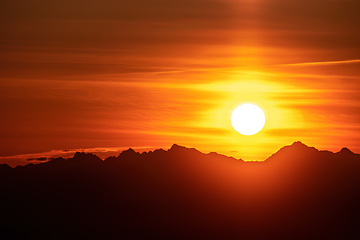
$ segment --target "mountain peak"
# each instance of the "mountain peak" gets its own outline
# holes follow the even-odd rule
[[[175,144],[173,144],[169,150],[185,149],[186,149],[186,147]]]
[[[73,157],[75,160],[75,158],[79,158],[87,154],[83,152],[76,152]]]
[[[294,142],[293,142],[291,146],[298,147],[308,147],[308,146],[300,141],[296,141]]]
[[[138,154],[134,149],[130,148],[126,150],[125,150],[119,154],[119,157],[132,157]]]
[[[200,151],[194,148],[188,148],[184,146],[176,145],[178,144],[173,144],[169,150],[167,151],[177,154],[196,154],[201,153]]]
[[[337,153],[348,154],[354,154],[351,150],[345,147],[344,147]]]
[[[78,159],[91,156],[97,156],[92,153],[78,152],[76,152],[73,157],[73,159]]]
[[[278,157],[283,158],[292,158],[295,156],[300,156],[306,154],[314,154],[319,151],[316,148],[312,147],[310,147],[300,141],[296,141],[289,145],[285,146],[281,148],[275,153],[268,158],[267,160],[272,159],[274,159]]]
[[[137,152],[133,149],[131,148],[128,149],[122,152],[131,153],[132,153],[132,154]]]
[[[72,158],[71,161],[72,162],[82,163],[86,161],[96,162],[100,162],[102,161],[99,157],[92,153],[78,152],[76,152]]]
[[[292,143],[293,144],[289,146],[285,146],[284,148],[288,148],[293,150],[294,151],[309,151],[309,150],[313,151],[317,151],[319,150],[314,147],[311,147],[305,144],[300,141],[296,141]]]

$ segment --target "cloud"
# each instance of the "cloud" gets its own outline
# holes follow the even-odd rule
[[[281,0],[271,1],[262,1],[178,0],[172,1],[154,0],[119,1],[111,0],[86,2],[82,0],[67,1],[52,1],[51,4],[43,0],[38,0],[30,4],[24,0],[17,1],[5,1],[1,12],[3,37],[0,46],[2,53],[0,68],[3,77],[43,79],[100,74],[139,73],[170,71],[175,71],[192,68],[204,68],[234,65],[242,57],[247,58],[240,64],[249,63],[249,59],[260,57],[246,50],[252,48],[264,58],[261,62],[278,63],[297,62],[323,62],[334,59],[353,59],[359,56],[360,35],[357,30],[360,17],[354,9],[359,9],[359,1],[332,1],[316,0],[306,4],[300,0],[290,1]]]
[[[66,19],[79,19],[84,20],[88,19],[109,20],[132,20],[141,18],[146,19],[159,19],[196,18],[201,18],[205,16],[214,16],[218,15],[223,16],[227,14],[221,10],[226,9],[230,1],[208,0],[175,0],[171,2],[164,0],[130,0],[118,1],[114,0],[96,1],[89,2],[82,0],[76,0],[72,1],[66,0],[55,0],[50,3],[43,0],[36,0],[31,4],[24,0],[15,2],[11,1],[5,1],[2,18],[11,18],[18,17],[34,19],[35,18]]]
[[[46,161],[49,159],[46,157],[41,157],[37,158],[28,158],[27,161]]]
[[[311,62],[297,63],[281,64],[278,66],[309,66],[314,65],[312,66],[325,65],[343,64],[345,64],[360,63],[360,59],[353,59],[349,60],[345,60],[333,61],[329,61]]]

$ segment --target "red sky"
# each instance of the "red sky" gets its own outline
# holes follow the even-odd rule
[[[193,147],[205,152],[215,151],[247,160],[263,160],[282,146],[299,140],[316,148],[337,151],[346,146],[356,152],[360,152],[360,93],[360,14],[360,2],[356,0],[316,0],[312,1],[260,0],[129,0],[125,1],[111,0],[98,1],[72,0],[44,1],[4,0],[0,8],[0,116],[0,163],[32,154],[45,155],[63,150],[86,149],[120,149],[131,147],[140,149],[169,148],[172,143]],[[254,136],[242,136],[233,130],[230,123],[231,111],[244,102],[255,103],[264,110],[267,121],[263,130]]]

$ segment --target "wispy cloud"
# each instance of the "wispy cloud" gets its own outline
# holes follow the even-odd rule
[[[349,64],[356,63],[360,63],[360,59],[349,59],[351,60],[346,60],[328,61],[310,62],[295,63],[285,64],[279,64],[276,66],[309,66],[326,65],[343,64]]]

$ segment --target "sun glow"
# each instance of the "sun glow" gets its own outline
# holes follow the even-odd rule
[[[243,135],[253,135],[257,133],[264,127],[265,123],[265,116],[263,112],[260,108],[255,105],[251,104],[243,104],[235,109],[232,114],[231,119],[231,123],[234,129],[238,132]]]

